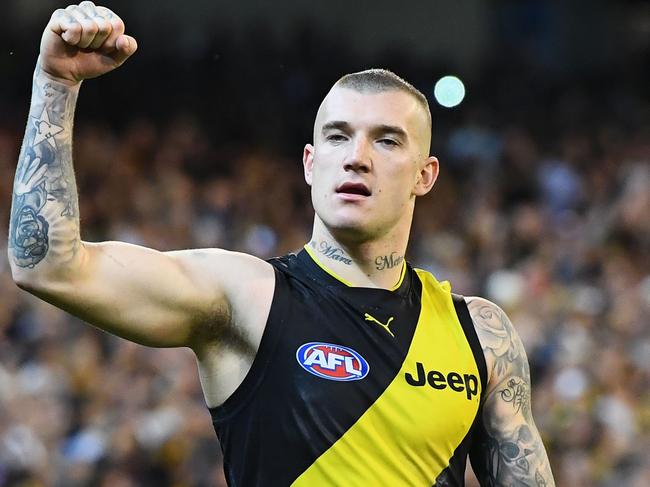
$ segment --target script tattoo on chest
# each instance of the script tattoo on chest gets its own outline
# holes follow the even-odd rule
[[[335,246],[331,245],[325,241],[315,242],[315,241],[310,242],[310,246],[324,256],[335,261],[342,262],[343,264],[350,265],[352,264],[352,259],[346,255],[342,249]]]
[[[376,257],[375,262],[376,269],[379,270],[391,269],[402,264],[404,260],[404,255],[397,255],[397,252],[393,252],[389,255],[383,255]]]

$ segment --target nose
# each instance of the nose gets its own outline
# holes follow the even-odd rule
[[[367,139],[361,135],[353,139],[353,143],[350,146],[350,150],[345,160],[344,169],[347,171],[351,171],[368,172],[372,166],[371,147]]]

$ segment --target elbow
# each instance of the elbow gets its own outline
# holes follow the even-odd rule
[[[76,268],[68,261],[62,261],[58,259],[53,262],[42,261],[42,259],[22,265],[12,253],[9,248],[9,260],[12,279],[18,287],[33,294],[37,294],[58,288],[62,283],[66,283],[72,280],[73,274],[71,270]]]
[[[36,292],[36,288],[30,283],[27,282],[23,280],[22,281],[20,280],[14,279],[14,283],[15,283],[17,287],[24,291],[34,294]]]
[[[14,283],[21,289],[32,293],[37,290],[38,286],[39,277],[35,276],[33,272],[29,272],[16,266],[13,263],[11,266],[11,275]]]
[[[38,270],[33,268],[20,266],[10,257],[11,276],[14,283],[21,289],[34,294],[47,289],[52,283],[52,276],[42,270]]]
[[[27,287],[28,273],[18,265],[12,257],[11,247],[9,247],[8,252],[8,260],[10,268],[11,277],[15,284],[22,289],[25,289],[25,285]]]
[[[53,304],[62,296],[69,291],[69,286],[65,283],[57,280],[51,275],[26,269],[24,270],[19,268],[16,272],[12,267],[12,278],[17,287],[37,297]]]
[[[39,277],[39,272],[34,270],[34,265],[20,265],[20,259],[15,254],[10,244],[8,247],[7,254],[12,279],[18,287],[24,290],[30,291],[34,286]]]

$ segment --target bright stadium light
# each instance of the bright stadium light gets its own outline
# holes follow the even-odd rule
[[[464,98],[465,94],[465,89],[464,85],[460,79],[454,76],[444,76],[435,83],[434,90],[434,96],[437,102],[441,105],[448,108],[454,107],[460,104]]]

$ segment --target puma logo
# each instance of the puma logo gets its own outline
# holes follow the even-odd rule
[[[378,320],[372,316],[367,313],[365,313],[365,320],[368,321],[373,322],[379,325],[383,328],[393,337],[396,337],[390,329],[389,326],[394,317],[390,317],[387,322],[386,324],[382,323]]]

